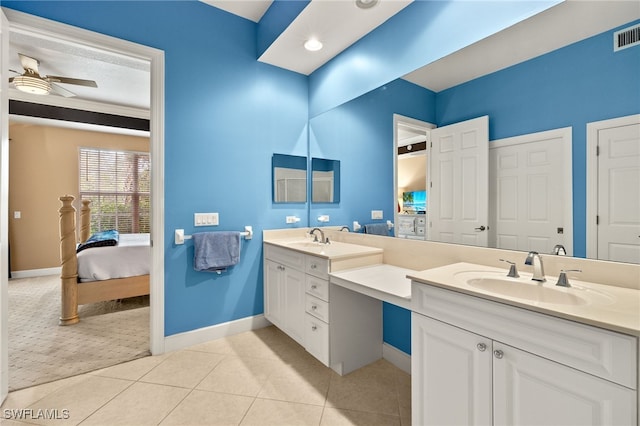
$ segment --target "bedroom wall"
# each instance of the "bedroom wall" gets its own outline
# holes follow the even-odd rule
[[[10,123],[9,132],[10,142],[9,147],[10,181],[9,194],[9,235],[11,258],[11,271],[25,271],[58,267],[60,263],[59,256],[59,221],[58,210],[61,204],[57,197],[66,194],[71,194],[78,198],[78,148],[83,147],[91,147],[149,152],[149,138],[66,128],[20,123]],[[14,218],[14,211],[21,211],[21,219]],[[79,210],[80,205],[76,200],[73,205]]]

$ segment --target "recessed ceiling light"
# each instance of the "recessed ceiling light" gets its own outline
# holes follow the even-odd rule
[[[317,51],[321,49],[322,49],[323,45],[319,40],[315,38],[310,38],[312,39],[307,40],[304,44],[305,49],[309,51]]]
[[[379,0],[355,0],[356,6],[359,8],[364,9],[368,9],[373,7],[377,4]]]

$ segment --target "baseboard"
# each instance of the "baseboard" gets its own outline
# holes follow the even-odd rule
[[[383,351],[383,358],[390,362],[392,364],[409,374],[411,374],[411,355],[408,354],[393,346],[383,342],[382,353]]]
[[[165,337],[164,342],[164,346],[165,352],[169,352],[184,349],[194,345],[252,330],[263,328],[272,324],[262,314],[223,323]]]
[[[61,275],[61,267],[54,267],[52,268],[47,268],[37,269],[18,271],[11,271],[11,278],[27,278],[43,276],[52,275]]]

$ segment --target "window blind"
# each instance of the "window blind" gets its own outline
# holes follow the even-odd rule
[[[116,229],[121,233],[150,233],[150,158],[149,153],[130,151],[104,150],[91,148],[80,148],[79,155],[79,178],[80,186],[79,190],[81,199],[91,199],[91,233],[112,229]]]

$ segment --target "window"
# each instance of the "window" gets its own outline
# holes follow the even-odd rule
[[[81,199],[91,199],[91,233],[112,229],[116,229],[121,233],[150,233],[150,153],[127,151],[103,150],[91,148],[80,148],[79,173],[80,186],[79,190]]]

